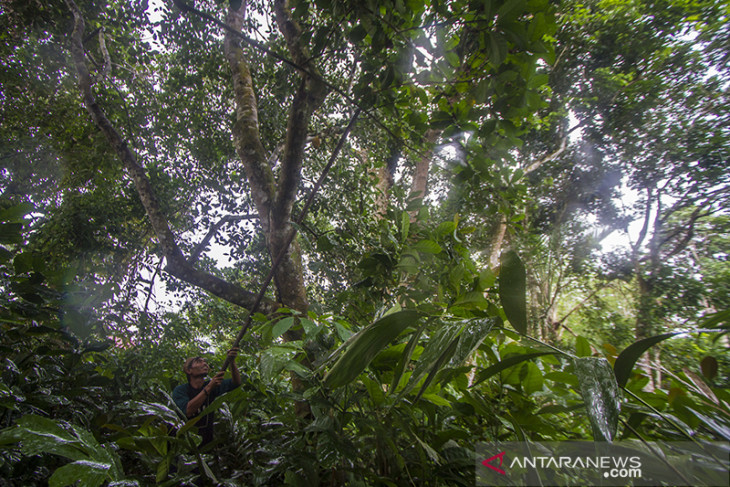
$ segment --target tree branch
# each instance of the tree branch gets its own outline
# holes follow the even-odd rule
[[[78,85],[86,108],[96,125],[104,135],[131,177],[167,262],[166,269],[170,274],[207,291],[223,299],[248,309],[253,305],[256,295],[208,273],[192,268],[185,260],[158,202],[154,191],[144,170],[127,144],[119,134],[96,101],[91,88],[92,79],[86,65],[83,44],[84,21],[80,10],[73,0],[65,0],[74,17],[74,27],[71,36],[71,51],[74,64],[78,74]],[[278,305],[269,301],[266,305],[267,310],[276,309]]]
[[[102,76],[106,77],[111,74],[112,65],[109,53],[105,43],[104,29],[102,27],[98,34],[100,50],[104,61],[102,69]]]
[[[207,247],[210,241],[217,233],[223,225],[237,221],[256,219],[258,216],[250,215],[227,215],[223,217],[211,227],[205,236],[197,246],[193,250],[188,258],[188,263],[192,265],[198,259],[200,255]]]
[[[555,159],[565,151],[567,147],[567,137],[563,137],[559,148],[555,152],[551,153],[529,165],[524,171],[525,174],[529,174],[540,167],[544,164],[550,161]]]
[[[143,311],[143,314],[147,315],[149,305],[154,289],[154,282],[162,267],[163,259],[160,259],[151,278],[150,278],[148,291]]]
[[[227,18],[227,27],[224,42],[224,52],[232,72],[236,110],[236,122],[232,130],[237,153],[243,164],[246,175],[250,184],[253,198],[265,236],[269,234],[272,204],[275,192],[275,185],[273,173],[268,163],[265,151],[260,138],[257,103],[250,71],[238,38],[230,29],[237,33],[242,29],[246,5],[243,1],[238,11],[229,7]]]
[[[308,51],[301,43],[301,30],[297,23],[291,18],[290,9],[287,0],[274,0],[275,18],[278,26],[285,39],[290,53],[295,62],[306,68],[302,73],[302,80],[294,96],[288,120],[285,146],[281,163],[281,174],[275,199],[274,210],[272,217],[278,222],[277,226],[289,221],[300,180],[308,129],[312,113],[321,105],[327,93],[325,84],[321,75],[313,64]]]
[[[636,242],[631,245],[633,252],[636,253],[643,242],[647,234],[649,224],[652,205],[651,206],[652,201],[653,191],[652,187],[646,187],[647,195],[647,199],[643,225]]]
[[[347,127],[338,142],[319,178],[314,185],[305,203],[297,220],[297,225],[302,223],[312,204],[316,195],[324,182],[330,170],[334,164],[350,132],[354,126],[360,114],[360,110],[356,110]],[[252,315],[256,311],[258,304],[275,275],[278,267],[285,258],[288,251],[288,247],[293,241],[297,233],[296,227],[292,227],[290,232],[287,236],[284,246],[274,259],[272,266],[260,290],[255,304],[249,313],[243,326],[236,337],[234,342],[233,347],[237,347],[252,323]],[[231,361],[229,356],[223,365],[221,370],[225,371]]]
[[[708,210],[702,214],[701,208],[697,208],[692,214],[688,222],[680,229],[676,232],[673,232],[672,237],[676,236],[679,232],[686,227],[686,232],[684,236],[665,257],[667,259],[677,254],[683,250],[694,236],[694,231],[697,220],[704,217],[709,216],[712,212]],[[667,243],[670,239],[665,239],[661,244]]]
[[[84,21],[79,9],[72,0],[66,0],[67,4],[74,15],[74,29],[72,35],[71,52],[78,75],[78,85],[81,92],[85,106],[97,127],[101,130],[131,176],[165,255],[169,261],[181,261],[183,258],[174,237],[162,212],[150,183],[142,167],[138,164],[135,156],[95,100],[91,89],[92,79],[85,62],[85,56],[82,44]]]
[[[173,0],[176,6],[184,13],[192,13],[224,29],[226,33],[235,37],[275,59],[294,68],[302,73],[312,76],[315,75],[306,68],[274,52],[255,40],[248,37],[241,33],[240,29],[237,30],[206,13],[199,10],[187,4],[182,0]],[[373,109],[364,108],[344,90],[322,78],[321,79],[323,86],[330,89],[340,95],[350,104],[369,118],[386,132],[391,138],[400,142],[406,147],[419,154],[424,152],[408,143],[401,137],[397,135],[376,116]]]
[[[291,229],[290,217],[299,182],[307,130],[311,108],[306,98],[307,78],[303,79],[298,93],[295,97],[289,119],[278,192],[260,137],[257,104],[249,67],[240,44],[240,37],[247,3],[241,2],[239,9],[229,8],[226,20],[227,24],[224,42],[224,51],[232,71],[233,78],[237,121],[233,129],[237,152],[243,163],[250,185],[253,198],[267,242],[267,247],[273,260],[282,255],[281,263],[275,266],[276,272],[274,278],[279,299],[288,307],[305,312],[308,306],[297,242],[290,245],[284,242]]]
[[[283,35],[289,51],[294,62],[305,69],[305,74],[314,77],[319,74],[315,71],[311,70],[312,66],[310,56],[307,49],[301,44],[301,29],[297,23],[291,18],[290,11],[291,9],[287,0],[274,0],[273,5],[277,25],[280,31]]]
[[[424,202],[428,191],[428,178],[434,152],[434,144],[443,131],[432,129],[428,129],[424,137],[424,141],[427,145],[427,151],[422,153],[420,158],[416,163],[414,174],[408,198],[410,200],[419,199]],[[417,209],[410,212],[411,221],[415,220],[418,214]]]

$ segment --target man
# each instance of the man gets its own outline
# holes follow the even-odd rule
[[[232,378],[223,380],[225,372],[220,372],[211,379],[206,381],[210,369],[206,361],[201,357],[188,358],[183,366],[183,370],[187,377],[188,382],[176,387],[173,392],[173,400],[188,419],[195,417],[217,397],[238,387],[241,383],[241,378],[235,362],[239,349],[235,347],[226,353],[231,358],[230,367]],[[211,413],[201,418],[197,424],[199,433],[202,437],[201,447],[213,441],[213,429],[214,415]]]

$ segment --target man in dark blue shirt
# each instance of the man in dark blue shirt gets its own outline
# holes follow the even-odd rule
[[[232,378],[223,380],[225,372],[220,372],[211,379],[206,380],[210,369],[204,358],[196,357],[187,359],[182,369],[188,378],[187,384],[182,384],[176,387],[173,392],[173,400],[188,419],[195,417],[217,397],[238,387],[241,383],[241,378],[235,362],[239,348],[233,348],[226,353],[231,359],[230,367]],[[198,431],[202,438],[201,447],[213,441],[213,427],[214,415],[211,413],[201,418],[197,423]]]

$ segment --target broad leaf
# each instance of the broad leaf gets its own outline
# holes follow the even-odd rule
[[[344,352],[326,375],[324,381],[328,387],[335,388],[347,384],[356,378],[370,363],[376,355],[409,326],[414,325],[418,319],[419,313],[413,310],[405,310],[390,314],[377,321],[364,330],[353,340],[348,349]]]
[[[406,347],[394,371],[393,379],[389,391],[391,394],[395,392],[397,388],[407,364],[409,363],[414,351],[418,344],[421,335],[427,324],[424,324],[413,334]]]
[[[421,240],[412,246],[412,249],[425,253],[436,254],[441,253],[442,249],[437,243],[431,240]]]
[[[587,357],[592,355],[592,350],[591,346],[589,342],[586,338],[582,336],[578,336],[576,339],[576,353],[578,357]]]
[[[171,424],[177,424],[181,422],[181,419],[177,411],[162,404],[158,403],[148,403],[140,401],[130,401],[127,405],[138,412],[159,418]],[[171,404],[173,404],[171,399],[170,398]]]
[[[538,352],[513,356],[505,359],[481,371],[476,377],[472,385],[472,387],[508,368],[528,360],[545,355],[554,354],[558,352]]]
[[[625,387],[636,362],[645,351],[652,346],[662,341],[677,335],[689,333],[712,333],[722,331],[717,329],[699,329],[697,330],[672,332],[642,339],[635,342],[622,351],[617,358],[614,364],[614,370],[619,386]]]
[[[282,335],[292,327],[294,323],[294,317],[286,317],[280,320],[275,324],[273,325],[271,333],[272,339],[276,339]]]
[[[449,364],[452,367],[456,367],[462,364],[481,344],[489,333],[498,323],[495,318],[487,318],[485,319],[471,320],[467,322],[460,336],[457,348]]]
[[[620,410],[620,390],[610,365],[606,359],[595,357],[575,358],[575,373],[578,378],[581,392],[592,427],[595,441],[612,441],[616,434]]]
[[[432,371],[441,364],[445,363],[452,356],[456,349],[456,344],[460,335],[464,328],[464,322],[450,323],[441,327],[427,342],[414,368],[408,384],[401,393],[402,396],[412,389],[424,376]],[[448,357],[443,356],[446,352],[450,352]]]
[[[95,487],[100,485],[106,480],[108,480],[108,474],[111,464],[84,460],[80,460],[75,462],[65,465],[57,469],[50,478],[48,483],[49,487],[65,487],[69,485],[76,485],[77,482],[86,487]]]
[[[716,358],[712,356],[706,356],[701,360],[700,364],[701,372],[708,380],[712,380],[716,376],[718,372],[719,366],[718,362]]]
[[[74,460],[87,460],[89,456],[85,453],[80,441],[52,420],[31,413],[20,418],[16,427],[3,430],[0,434],[0,444],[20,441],[24,453],[28,455],[38,455],[46,453],[56,454]]]
[[[526,376],[522,381],[522,386],[525,393],[529,395],[539,391],[543,389],[543,377],[542,373],[535,363],[529,361],[527,364]]]
[[[627,383],[636,362],[643,353],[652,346],[666,339],[680,334],[682,332],[673,332],[643,339],[632,344],[622,351],[617,358],[614,364],[614,371],[617,383],[621,387],[625,387]]]
[[[414,401],[417,401],[426,390],[444,364],[448,361],[455,352],[458,342],[458,337],[453,340],[433,364],[426,379],[423,383]],[[404,392],[410,388],[406,387]],[[415,380],[413,383],[415,385]]]
[[[0,211],[0,222],[22,223],[25,216],[33,211],[34,207],[32,203],[21,203],[21,204],[10,207],[4,210]]]
[[[516,251],[509,251],[501,255],[501,266],[499,276],[499,298],[509,321],[518,332],[525,334],[527,330],[526,289],[526,273],[524,265]]]

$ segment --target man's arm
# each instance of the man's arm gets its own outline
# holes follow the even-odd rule
[[[201,392],[192,399],[189,400],[185,413],[188,418],[195,416],[204,403],[207,398],[213,391],[222,382],[224,373],[221,372],[214,376],[211,380],[201,391]]]

